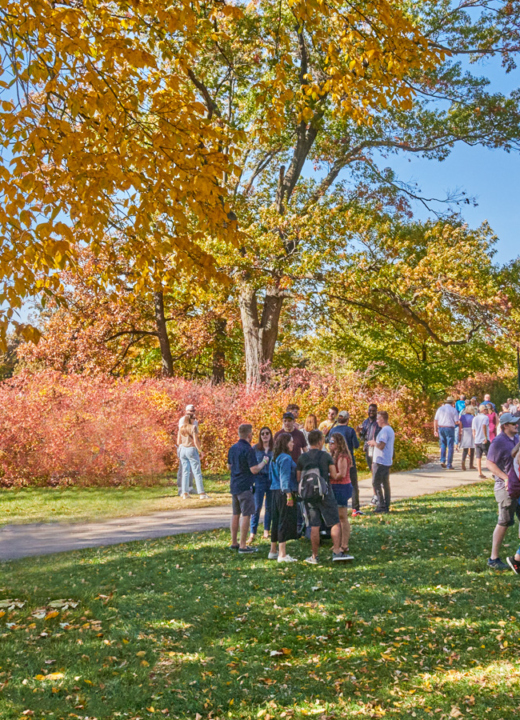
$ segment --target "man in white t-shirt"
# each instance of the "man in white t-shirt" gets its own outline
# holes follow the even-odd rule
[[[439,438],[441,466],[453,470],[453,459],[456,429],[459,425],[459,414],[454,406],[455,402],[454,397],[448,396],[446,401],[437,411],[434,420],[434,435]]]
[[[195,416],[196,416],[196,410],[194,404],[190,404],[186,406],[185,413],[179,420],[179,429],[183,423],[186,416],[190,417],[193,425],[198,429],[198,421]],[[178,471],[177,476],[178,494],[181,495],[182,493],[182,463],[179,461]],[[193,473],[190,465],[190,473],[189,492],[191,493],[193,490]],[[177,447],[177,455],[179,458],[179,447]]]
[[[372,463],[372,475],[374,495],[377,497],[377,504],[374,513],[388,513],[390,508],[390,503],[391,497],[389,475],[393,460],[395,433],[388,421],[388,413],[385,411],[379,411],[377,415],[377,420],[380,430],[376,439],[367,442],[367,444],[374,447],[374,451]]]
[[[475,447],[475,455],[477,462],[477,469],[479,474],[479,478],[486,479],[486,477],[482,471],[482,456],[487,453],[490,444],[489,427],[488,406],[482,403],[479,407],[479,414],[473,418],[472,425],[472,431]]]

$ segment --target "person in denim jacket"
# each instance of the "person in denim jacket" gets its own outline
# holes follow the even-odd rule
[[[291,456],[294,441],[289,433],[281,433],[277,438],[274,446],[273,459],[269,466],[271,485],[271,550],[269,554],[269,559],[276,559],[280,562],[295,562],[296,559],[286,553],[286,541],[298,538],[297,525],[297,516],[296,495],[298,487],[296,477],[296,464]]]
[[[265,497],[264,531],[263,538],[268,540],[271,523],[271,491],[270,487],[271,483],[269,475],[269,467],[267,466],[255,476],[255,513],[251,516],[250,527],[250,536],[247,544],[253,544],[257,533],[261,513]],[[259,434],[259,441],[253,448],[255,452],[258,463],[262,462],[265,455],[272,461],[274,444],[272,431],[267,427],[262,427]]]

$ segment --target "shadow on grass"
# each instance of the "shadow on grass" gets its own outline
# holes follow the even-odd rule
[[[357,560],[351,567],[330,562],[330,548],[322,548],[323,564],[315,568],[301,563],[285,566],[266,560],[267,544],[256,556],[242,557],[227,548],[229,539],[224,530],[9,563],[3,567],[0,596],[27,602],[24,607],[6,611],[3,621],[16,624],[0,629],[0,684],[8,682],[0,696],[1,720],[18,718],[24,710],[93,718],[162,716],[248,718],[314,715],[345,717],[460,717],[513,718],[517,713],[519,685],[517,579],[513,574],[493,575],[486,570],[486,555],[495,520],[495,506],[485,487],[425,498],[397,506],[400,511],[380,519],[367,516],[353,525],[351,548]],[[79,604],[45,620],[31,615],[37,608],[50,609],[49,601],[59,598],[79,600]],[[309,552],[306,541],[291,542],[290,552],[302,559]],[[50,672],[61,676],[54,679],[35,679]]]

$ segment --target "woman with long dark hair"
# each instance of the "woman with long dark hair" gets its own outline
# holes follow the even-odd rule
[[[248,540],[248,546],[254,542],[258,528],[260,516],[265,498],[264,531],[263,538],[268,540],[271,523],[271,494],[269,472],[270,461],[255,477],[255,513],[251,516],[250,525],[250,536]],[[273,455],[274,442],[272,431],[267,426],[261,428],[259,435],[259,440],[253,449],[254,449],[258,463],[261,463],[266,455],[271,462]]]
[[[276,438],[273,454],[273,459],[270,464],[271,494],[271,550],[269,554],[269,559],[276,559],[280,562],[295,562],[296,559],[286,553],[286,541],[298,538],[297,525],[297,515],[296,494],[298,488],[296,478],[296,464],[292,459],[291,454],[295,442],[289,433],[282,433]]]
[[[348,501],[351,499],[353,490],[350,475],[350,469],[353,464],[352,457],[344,436],[340,433],[333,433],[329,444],[330,452],[335,463],[338,475],[334,480],[331,476],[330,481],[337,503],[340,521],[341,535],[341,551],[347,556],[346,559],[350,560],[354,558],[349,553],[349,542],[351,529],[348,517]]]

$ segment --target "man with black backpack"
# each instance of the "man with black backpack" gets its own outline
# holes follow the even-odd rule
[[[332,561],[348,561],[351,557],[340,551],[341,533],[337,503],[328,478],[337,478],[337,471],[333,459],[329,453],[323,451],[324,435],[320,430],[309,431],[308,438],[310,450],[300,456],[297,462],[297,470],[298,492],[304,502],[308,522],[311,529],[311,537],[312,555],[304,561],[310,564],[318,565],[318,554],[320,542],[320,529],[322,522],[331,529],[331,537],[333,544]]]

